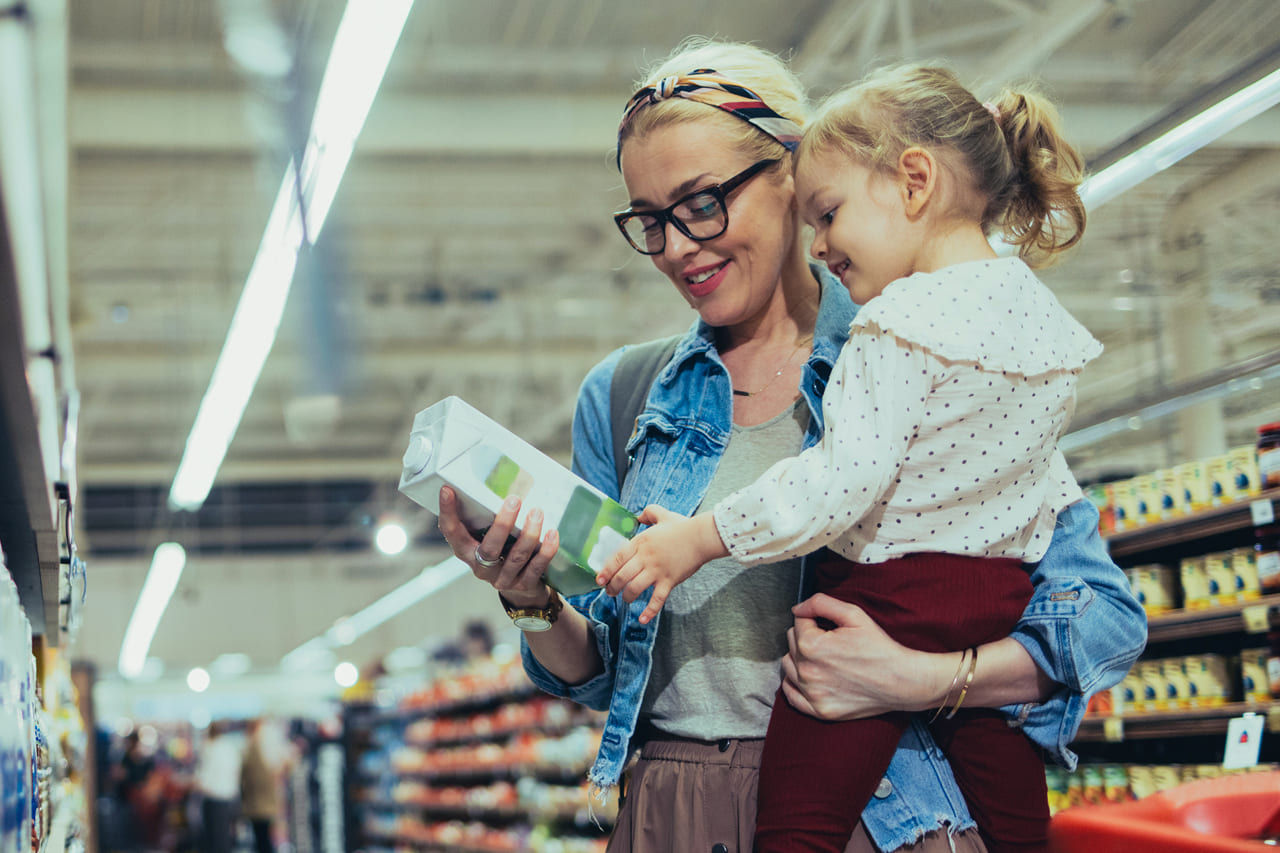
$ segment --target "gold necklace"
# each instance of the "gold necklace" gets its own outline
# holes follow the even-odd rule
[[[733,396],[750,397],[755,396],[761,393],[771,386],[784,372],[795,355],[798,352],[805,346],[809,339],[801,339],[795,349],[791,351],[779,369],[765,384],[753,391],[749,391],[732,388]]]

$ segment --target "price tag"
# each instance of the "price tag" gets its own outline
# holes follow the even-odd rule
[[[1262,499],[1251,502],[1250,506],[1252,522],[1255,527],[1273,523],[1275,519],[1273,505],[1271,499]]]
[[[1124,738],[1124,733],[1123,718],[1118,716],[1112,716],[1104,719],[1103,728],[1104,740],[1108,742],[1121,742]]]
[[[1233,718],[1229,721],[1225,745],[1223,765],[1224,769],[1236,769],[1257,766],[1264,722],[1262,715],[1248,712],[1240,717]]]
[[[1257,604],[1244,607],[1241,612],[1243,619],[1245,631],[1251,634],[1267,633],[1270,629],[1269,605],[1263,604]]]

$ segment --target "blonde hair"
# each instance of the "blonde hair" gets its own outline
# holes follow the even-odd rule
[[[1078,191],[1084,173],[1083,158],[1061,135],[1059,114],[1046,98],[1032,91],[1005,89],[995,101],[985,106],[945,68],[908,65],[881,69],[826,99],[807,127],[796,158],[827,150],[841,151],[877,170],[895,170],[901,153],[915,145],[930,150],[949,167],[958,168],[985,202],[980,220],[985,234],[997,232],[1019,249],[1019,256],[1033,265],[1042,265],[1081,240],[1087,215]]]
[[[651,66],[636,85],[635,90],[656,84],[665,77],[685,75],[697,69],[711,69],[738,84],[752,90],[775,112],[803,127],[810,113],[810,106],[803,86],[781,58],[756,46],[743,43],[718,41],[702,37],[691,37],[680,44],[670,55]],[[671,98],[640,109],[622,131],[618,141],[618,155],[628,139],[642,136],[661,127],[687,122],[704,122],[718,124],[731,138],[731,144],[750,160],[781,159],[789,166],[791,154],[780,142],[742,119],[715,107],[681,98]]]

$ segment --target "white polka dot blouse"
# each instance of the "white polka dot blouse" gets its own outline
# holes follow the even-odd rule
[[[874,563],[910,553],[929,552],[1039,560],[1049,544],[1057,512],[1082,496],[1056,444],[1074,409],[1076,383],[1083,366],[1100,354],[1102,347],[1020,259],[1012,258],[964,263],[895,281],[860,310],[827,385],[823,402],[825,434],[820,443],[796,457],[780,460],[753,484],[719,502],[714,511],[717,527],[730,552],[745,565],[772,562],[828,547],[857,562]]]

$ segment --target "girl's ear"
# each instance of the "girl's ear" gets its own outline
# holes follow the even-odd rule
[[[919,147],[910,147],[900,155],[897,166],[899,189],[908,218],[915,219],[921,215],[936,190],[938,175],[938,164],[929,152]]]

